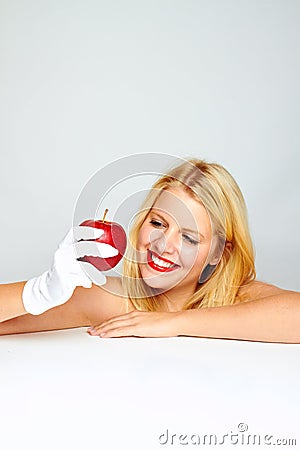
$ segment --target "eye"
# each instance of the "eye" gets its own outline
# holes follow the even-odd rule
[[[188,235],[184,234],[182,236],[184,240],[188,242],[190,244],[195,245],[199,244],[199,242]]]
[[[156,219],[151,219],[150,221],[150,225],[151,223],[154,227],[159,228],[164,227],[164,224],[160,221]]]

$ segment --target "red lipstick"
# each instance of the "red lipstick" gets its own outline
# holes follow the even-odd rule
[[[150,267],[155,270],[161,272],[170,272],[175,270],[180,266],[168,260],[164,258],[163,258],[154,252],[148,249],[147,252],[147,261]],[[154,262],[152,256],[159,259],[160,260],[169,264],[172,264],[172,266],[168,267],[164,267],[159,265]]]

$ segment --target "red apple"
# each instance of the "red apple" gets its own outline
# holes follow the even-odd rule
[[[109,210],[106,209],[102,220],[86,220],[79,225],[82,226],[88,226],[96,228],[102,229],[104,232],[101,237],[95,240],[95,242],[100,242],[104,243],[109,244],[118,250],[119,253],[115,256],[106,258],[102,258],[93,256],[84,256],[83,258],[79,258],[80,261],[88,262],[95,266],[98,270],[102,271],[106,271],[111,269],[117,265],[124,255],[126,249],[127,241],[126,235],[125,231],[121,225],[115,222],[110,222],[105,220],[106,215]]]

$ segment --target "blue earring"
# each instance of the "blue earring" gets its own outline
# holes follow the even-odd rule
[[[207,264],[205,268],[203,270],[199,278],[198,282],[199,284],[203,284],[204,282],[208,280],[214,271],[216,267],[216,265],[213,265]]]

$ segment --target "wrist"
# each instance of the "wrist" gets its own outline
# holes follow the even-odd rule
[[[30,314],[34,315],[38,315],[44,312],[44,306],[41,300],[41,295],[39,287],[41,277],[45,274],[41,275],[41,276],[29,279],[25,284],[23,288],[22,295],[22,300],[25,310]]]
[[[60,305],[66,302],[72,295],[75,287],[70,285],[64,286],[57,276],[53,276],[53,274],[50,270],[37,277],[28,280],[24,286],[22,293],[22,299],[25,310],[32,315],[39,315],[52,308]]]
[[[175,323],[174,328],[175,326],[176,335],[179,336],[205,337],[211,337],[205,334],[205,326],[203,326],[205,323],[205,315],[207,308],[201,309],[192,309],[175,312],[176,316],[174,321]]]
[[[177,311],[168,313],[174,315],[172,316],[173,320],[172,327],[174,334],[174,336],[177,336],[184,335],[184,325],[186,318],[185,311]]]

